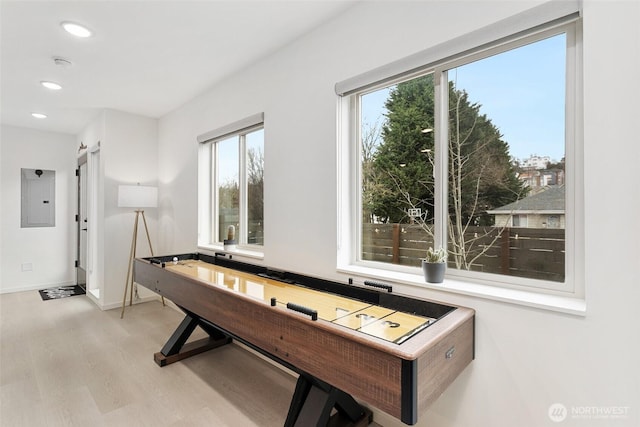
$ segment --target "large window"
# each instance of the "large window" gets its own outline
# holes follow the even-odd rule
[[[264,246],[264,205],[263,198],[264,176],[264,139],[263,116],[260,114],[203,135],[197,139],[201,142],[200,157],[199,200],[200,215],[199,228],[199,246],[216,246],[228,238],[230,228],[234,231],[234,237],[240,247]]]
[[[428,246],[442,246],[448,249],[448,276],[483,280],[489,283],[573,293],[576,213],[576,129],[580,115],[577,103],[579,23],[575,18],[552,24],[456,55],[449,55],[395,77],[367,83],[344,94],[348,105],[352,168],[350,193],[355,201],[351,206],[350,263],[373,268],[417,273]]]

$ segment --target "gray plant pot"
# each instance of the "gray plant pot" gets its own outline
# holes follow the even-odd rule
[[[446,268],[446,263],[430,263],[423,260],[422,263],[422,267],[425,279],[426,282],[433,283],[442,283],[444,279],[444,276]]]
[[[230,240],[224,239],[223,242],[223,246],[225,251],[231,251],[236,250],[237,246],[237,241],[234,239]]]

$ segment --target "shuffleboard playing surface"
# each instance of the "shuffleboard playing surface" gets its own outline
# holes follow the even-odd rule
[[[274,297],[278,305],[286,306],[287,303],[293,303],[316,311],[320,319],[394,343],[402,343],[428,326],[435,319],[385,308],[342,296],[310,289],[300,285],[287,283],[215,265],[198,260],[185,260],[175,263],[168,262],[165,268],[174,272],[197,278],[216,286],[225,287],[253,298],[264,301],[268,305]]]

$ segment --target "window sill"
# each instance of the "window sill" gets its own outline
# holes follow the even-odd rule
[[[368,267],[353,265],[338,266],[338,272],[397,283],[421,288],[453,293],[496,301],[579,316],[586,316],[586,301],[583,299],[558,295],[554,295],[521,290],[504,288],[477,283],[466,282],[458,280],[445,278],[444,283],[434,284],[425,282],[422,275],[376,269]]]
[[[264,253],[259,251],[242,248],[238,248],[234,250],[225,250],[222,245],[198,245],[198,250],[203,250],[211,252],[219,253],[223,253],[232,256],[238,256],[255,259],[264,260]]]

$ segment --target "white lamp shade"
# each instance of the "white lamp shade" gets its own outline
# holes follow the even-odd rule
[[[135,185],[119,185],[118,190],[118,207],[143,208],[156,208],[158,201],[158,188],[156,187]]]

